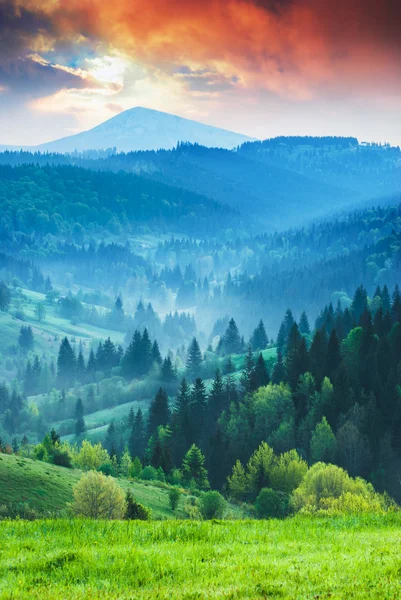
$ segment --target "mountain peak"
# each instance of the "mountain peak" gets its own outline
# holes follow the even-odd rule
[[[140,106],[136,106],[120,113],[90,130],[38,146],[36,150],[55,152],[67,152],[91,150],[100,150],[114,147],[121,152],[144,150],[172,149],[180,142],[196,143],[208,147],[231,149],[243,143],[255,139],[241,134],[207,125],[199,122],[161,111]]]

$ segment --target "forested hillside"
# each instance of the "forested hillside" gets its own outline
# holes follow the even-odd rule
[[[91,151],[66,155],[22,152],[18,153],[6,152],[0,154],[0,163],[14,165],[33,162],[43,165],[49,164],[76,165],[95,170],[124,171],[142,175],[151,180],[196,193],[237,210],[248,217],[259,231],[281,229],[309,222],[318,217],[323,217],[343,209],[352,209],[388,196],[388,202],[392,203],[401,186],[401,153],[398,147],[361,144],[354,138],[279,137],[261,142],[249,142],[232,151],[182,143],[173,150],[121,153],[110,151]]]
[[[240,223],[238,215],[233,210],[205,197],[128,173],[95,172],[72,166],[36,166],[32,164],[13,167],[6,165],[0,166],[0,207],[2,212],[1,227],[3,233],[15,231],[30,233],[61,235],[72,235],[77,242],[84,235],[92,235],[106,231],[110,233],[130,232],[143,230],[150,231],[154,228],[158,231],[178,231],[195,234],[217,233],[223,222],[229,227],[235,223]]]

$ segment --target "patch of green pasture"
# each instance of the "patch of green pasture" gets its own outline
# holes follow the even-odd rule
[[[401,516],[395,513],[384,516],[371,515],[323,519],[298,517],[284,521],[225,521],[199,522],[181,521],[141,522],[49,521],[0,523],[0,535],[3,541],[0,552],[0,599],[77,600],[86,598],[107,600],[196,599],[321,599],[393,599],[401,597],[401,589],[399,552],[401,543]]]

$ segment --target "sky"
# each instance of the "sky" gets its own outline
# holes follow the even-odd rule
[[[0,144],[38,144],[88,129],[129,108],[141,106],[164,111],[262,139],[279,135],[354,135],[362,141],[378,141],[401,144],[401,0],[0,0]]]

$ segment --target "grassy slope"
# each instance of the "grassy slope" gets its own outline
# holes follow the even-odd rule
[[[31,325],[33,329],[35,338],[35,353],[46,352],[56,357],[61,340],[54,341],[54,335],[61,337],[65,335],[76,337],[77,342],[81,341],[89,343],[93,340],[105,339],[110,336],[115,343],[121,343],[124,337],[123,333],[108,329],[94,326],[87,323],[81,323],[73,326],[70,321],[59,317],[56,312],[57,304],[49,305],[45,303],[46,317],[40,324],[35,316],[35,308],[38,302],[45,302],[45,296],[40,293],[22,289],[25,299],[23,303],[23,311],[26,317],[25,322],[17,319],[11,315],[15,310],[13,305],[8,313],[0,313],[0,323],[1,331],[7,334],[0,337],[0,352],[4,352],[9,346],[18,343],[19,330],[22,325]],[[104,310],[101,306],[97,308]]]
[[[69,469],[13,455],[0,454],[0,504],[16,504],[20,502],[28,502],[31,507],[41,512],[54,512],[65,509],[67,505],[73,498],[72,491],[73,487],[81,477],[82,471],[75,469]],[[170,519],[183,516],[182,506],[174,514],[169,505],[168,489],[159,487],[151,482],[128,481],[123,479],[117,479],[124,491],[130,489],[136,499],[147,507],[151,509],[153,518],[162,519]],[[238,506],[229,505],[229,516],[233,518],[241,518],[245,514]]]
[[[67,503],[72,501],[72,488],[82,475],[80,470],[59,467],[42,462],[11,455],[0,454],[0,486],[1,491],[0,504],[28,502],[30,506],[40,511],[48,511],[52,512],[66,508]],[[174,516],[169,506],[167,490],[149,484],[119,480],[119,482],[124,489],[130,488],[138,501],[151,508],[153,516],[159,518],[170,518]]]
[[[400,598],[399,551],[401,540],[401,518],[398,513],[385,516],[348,517],[327,519],[311,519],[299,517],[282,521],[192,522],[167,521],[163,522],[99,522],[77,521],[0,522],[0,536],[3,542],[0,552],[0,598],[39,599],[137,599],[246,599],[263,598],[300,599]]]

